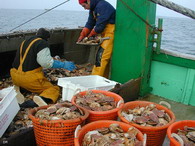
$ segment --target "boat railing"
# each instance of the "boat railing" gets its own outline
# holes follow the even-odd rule
[[[165,54],[168,55],[169,55],[182,58],[193,60],[195,60],[195,55],[187,54],[179,52],[166,49],[161,49],[161,51],[160,52]]]
[[[195,55],[192,55],[179,52],[170,50],[168,49],[162,49],[160,48],[161,40],[161,35],[162,35],[160,30],[162,30],[162,19],[158,19],[161,21],[158,21],[158,30],[156,31],[157,37],[154,42],[157,44],[154,50],[155,50],[157,54],[163,53],[169,55],[182,58],[193,60],[195,60]],[[193,19],[195,19],[195,11],[192,10],[188,8],[186,8],[182,6],[175,3],[171,2],[167,0],[148,0],[154,3],[158,4],[162,6],[172,10],[176,12],[184,15]]]

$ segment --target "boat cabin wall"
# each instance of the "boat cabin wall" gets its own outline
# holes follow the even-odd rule
[[[56,29],[50,30],[51,34],[51,36],[48,42],[50,47],[51,53],[53,57],[57,55],[69,61],[73,61],[77,64],[83,64],[91,61],[89,60],[90,56],[90,46],[87,46],[77,45],[76,42],[78,38],[81,31],[81,29],[77,28],[79,29]],[[0,35],[0,77],[9,75],[9,71],[11,67],[11,65],[14,59],[16,51],[19,48],[22,41],[34,35],[35,35],[36,31],[31,31],[29,32],[22,32],[7,34],[3,35],[5,34]]]

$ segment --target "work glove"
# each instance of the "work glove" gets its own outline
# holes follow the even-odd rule
[[[93,28],[92,30],[88,36],[88,38],[92,37],[96,35],[97,35],[97,34]]]
[[[76,69],[76,67],[74,63],[70,61],[67,61],[63,62],[56,60],[54,60],[52,68],[63,68],[69,70],[70,71],[74,71],[72,70]]]
[[[79,38],[78,38],[77,42],[81,42],[85,37],[88,37],[86,36],[90,33],[90,29],[86,28],[85,26],[80,34]]]
[[[74,71],[72,70],[76,69],[76,67],[74,63],[70,61],[64,61],[66,62],[62,62],[64,63],[64,67],[62,68],[69,70],[70,71]]]

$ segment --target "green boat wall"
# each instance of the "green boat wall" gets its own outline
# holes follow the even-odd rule
[[[113,53],[112,57],[111,66],[111,79],[119,82],[124,83],[132,79],[136,79],[141,78],[139,96],[143,96],[150,93],[179,102],[186,104],[195,105],[195,63],[194,59],[190,59],[167,54],[166,54],[161,51],[161,53],[153,51],[153,42],[154,36],[152,32],[152,28],[143,21],[147,21],[151,26],[155,26],[156,12],[156,4],[153,3],[147,0],[117,0],[116,24]]]
[[[118,0],[117,2],[116,23],[113,54],[112,56],[111,75],[111,79],[115,80],[121,83],[123,83],[131,79],[142,77],[142,81],[141,92],[144,94],[150,91],[148,76],[149,71],[150,67],[152,50],[152,44],[153,35],[150,35],[151,28],[139,17],[142,18],[152,25],[155,25],[155,17],[156,5],[151,2],[147,0],[138,0],[134,1],[130,0]],[[129,7],[135,11],[140,17],[136,16],[129,8]]]
[[[151,93],[155,95],[158,95],[171,100],[195,106],[195,61],[190,59],[188,59],[172,56],[165,54],[154,54],[152,63],[151,68],[150,87],[152,87],[152,89]]]

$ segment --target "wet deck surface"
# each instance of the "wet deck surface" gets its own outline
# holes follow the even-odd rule
[[[149,95],[145,97],[140,99],[141,100],[149,101],[153,102],[158,103],[161,101],[165,101],[169,103],[171,105],[171,109],[175,115],[176,119],[176,121],[187,120],[195,120],[195,106],[185,105],[181,103],[175,102],[171,100],[166,99],[158,96],[153,95]],[[166,137],[164,142],[163,145],[164,146],[169,146],[169,139]]]

